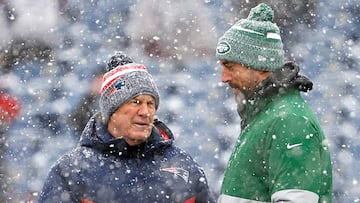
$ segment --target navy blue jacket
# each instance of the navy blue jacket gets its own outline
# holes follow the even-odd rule
[[[71,151],[60,158],[52,168],[46,180],[39,199],[40,203],[48,202],[55,203],[61,202],[94,203],[114,203],[124,202],[139,203],[184,202],[189,203],[194,202],[198,203],[203,202],[214,202],[209,190],[206,178],[204,172],[194,160],[184,151],[173,145],[173,133],[161,122],[155,119],[153,130],[147,142],[141,145],[133,147],[129,146],[123,139],[116,139],[110,135],[106,128],[99,119],[99,116],[95,115],[89,121],[80,139],[78,146]]]

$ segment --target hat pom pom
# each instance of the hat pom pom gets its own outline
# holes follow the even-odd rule
[[[274,15],[274,11],[269,6],[264,3],[262,3],[257,6],[251,9],[251,10],[247,19],[249,20],[260,21],[268,21],[272,22]]]
[[[116,54],[111,57],[107,64],[106,71],[109,71],[121,65],[124,65],[129,63],[133,63],[133,59],[125,54],[121,52],[117,52]]]

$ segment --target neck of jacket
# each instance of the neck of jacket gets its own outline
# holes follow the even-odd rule
[[[241,119],[241,129],[243,130],[256,115],[261,111],[270,103],[291,91],[298,91],[307,92],[311,90],[314,84],[306,77],[299,74],[299,67],[296,63],[292,62],[287,62],[282,68],[273,72],[268,78],[261,82],[253,92],[248,96],[238,101],[238,105],[237,110],[239,115]]]

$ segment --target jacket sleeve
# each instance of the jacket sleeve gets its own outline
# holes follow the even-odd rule
[[[62,170],[59,164],[53,166],[50,171],[45,182],[39,198],[39,203],[49,203],[58,202],[67,203],[71,203],[80,202],[75,200],[74,196],[69,186],[69,178],[66,177],[62,171]]]
[[[292,115],[284,119],[278,119],[274,121],[271,133],[272,137],[269,152],[269,179],[270,189],[272,196],[272,202],[306,203],[317,203],[319,199],[319,194],[316,193],[320,191],[323,184],[323,173],[326,172],[323,166],[324,161],[321,152],[322,145],[318,130],[305,118],[293,115]]]
[[[196,198],[196,203],[214,203],[216,202],[213,194],[210,190],[208,186],[208,184],[204,173],[202,169],[198,169],[201,171],[202,176],[199,178],[197,200]]]

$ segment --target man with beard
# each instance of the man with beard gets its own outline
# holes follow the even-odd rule
[[[325,136],[315,115],[302,98],[300,92],[306,92],[312,90],[312,82],[306,77],[299,75],[299,66],[293,62],[284,63],[284,51],[279,29],[273,22],[274,11],[267,5],[262,3],[252,9],[248,17],[239,21],[228,30],[219,40],[216,52],[216,56],[222,67],[221,81],[228,84],[233,89],[238,105],[238,112],[242,120],[241,127],[242,131],[236,143],[225,172],[218,203],[225,203],[263,203],[268,202],[277,203],[281,202],[298,203],[327,203],[332,202],[332,171],[329,150]]]

